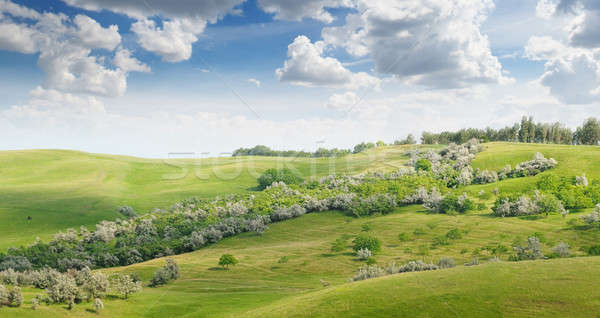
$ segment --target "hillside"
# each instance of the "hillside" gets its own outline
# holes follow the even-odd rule
[[[393,170],[407,159],[404,154],[408,146],[379,148],[367,152],[340,158],[319,158],[230,157],[197,159],[145,159],[132,157],[94,154],[72,151],[54,150],[0,151],[0,251],[12,246],[31,243],[37,237],[48,240],[57,231],[83,226],[92,226],[102,220],[111,220],[119,217],[116,208],[121,205],[129,205],[141,213],[157,208],[165,208],[180,200],[191,197],[210,198],[220,195],[250,191],[257,185],[256,179],[264,169],[280,166],[295,169],[304,176],[321,176],[330,174],[330,167],[336,167],[332,172],[354,174],[373,169]]]
[[[357,218],[335,211],[313,213],[271,225],[264,235],[244,233],[191,253],[172,256],[181,265],[180,279],[159,288],[146,287],[154,272],[165,263],[162,259],[101,271],[139,273],[144,282],[144,290],[125,301],[112,295],[105,303],[106,309],[99,315],[90,310],[91,304],[79,304],[70,312],[65,305],[43,306],[33,312],[29,307],[30,299],[41,290],[25,289],[25,305],[20,308],[0,308],[0,316],[5,317],[133,317],[307,317],[387,316],[412,317],[416,316],[431,317],[448,315],[462,317],[534,317],[556,315],[582,317],[600,311],[597,291],[600,257],[587,257],[586,248],[600,240],[600,230],[572,227],[569,222],[578,218],[582,213],[571,213],[564,218],[558,214],[537,218],[491,218],[489,209],[454,215],[428,213],[419,205],[398,208],[389,215]],[[115,171],[133,171],[122,167],[107,169],[113,177],[102,183],[116,185],[103,193],[108,203],[132,193],[134,188],[157,192],[168,206],[167,198],[180,195],[179,190],[203,193],[207,196],[221,194],[217,189],[232,189],[226,193],[249,190],[255,183],[250,174],[239,183],[234,180],[197,185],[192,183],[168,190],[165,186],[152,184],[152,178],[160,178],[159,172],[148,173],[146,179],[139,177],[139,171],[151,170],[161,164],[151,160],[72,153],[72,162],[91,162],[85,169],[89,180],[102,161],[137,166],[138,179],[116,177]],[[567,146],[489,143],[473,162],[474,167],[499,169],[504,165],[529,160],[537,150],[560,161],[553,173],[568,176],[584,173],[591,179],[599,178],[600,148]],[[385,266],[391,262],[402,263],[415,259],[435,262],[444,256],[453,257],[459,265],[455,268],[429,272],[400,274],[354,283],[347,282],[363,263],[357,259],[350,247],[352,238],[365,230],[382,241],[382,251],[375,256],[378,265]],[[568,243],[575,258],[514,262],[507,261],[512,245],[533,235],[540,236],[544,254],[550,254],[552,247],[561,242]],[[339,160],[349,161],[348,168],[356,172],[386,168],[391,169],[387,158],[394,158],[393,166],[405,160],[403,148],[387,147]],[[465,190],[475,194],[481,189],[500,188],[502,192],[521,191],[533,187],[539,176],[501,181],[495,184],[467,186]],[[219,256],[231,253],[241,262],[228,271],[217,267]],[[435,243],[453,229],[460,231],[461,237],[441,245]],[[493,248],[503,245],[507,250],[499,253],[501,263],[489,263]],[[32,179],[31,184],[41,188],[43,184],[61,184],[57,181],[41,182],[54,171]],[[341,238],[347,242],[342,252],[331,252],[331,243]],[[132,201],[144,206],[153,193],[138,192],[139,197]],[[275,163],[274,158],[243,158],[268,165]],[[482,265],[464,267],[476,256]],[[77,178],[91,193],[95,190],[82,178]],[[120,192],[118,185],[129,184],[130,190]],[[332,285],[324,288],[319,280],[328,281]],[[83,205],[85,196],[72,200]],[[228,158],[214,161],[226,166]],[[390,157],[374,155],[383,152],[391,153]],[[57,227],[63,226],[61,220],[54,220]],[[325,162],[320,173],[327,174]]]

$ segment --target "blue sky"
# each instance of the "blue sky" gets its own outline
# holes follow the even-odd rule
[[[593,27],[600,19],[600,7],[590,0],[569,1],[574,10],[557,10],[562,0],[450,0],[413,1],[311,0],[300,2],[285,0],[166,1],[68,0],[34,1],[0,0],[0,130],[5,137],[0,142],[1,149],[60,148],[164,158],[171,151],[209,152],[216,155],[243,146],[262,144],[281,149],[314,149],[317,140],[326,140],[327,147],[347,147],[365,140],[393,141],[412,133],[469,127],[503,126],[518,120],[523,115],[531,115],[542,121],[561,121],[573,127],[587,117],[600,115],[600,31]]]

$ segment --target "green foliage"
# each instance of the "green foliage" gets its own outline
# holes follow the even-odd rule
[[[430,161],[426,159],[419,159],[415,164],[415,169],[418,171],[431,171],[432,167],[432,165]]]
[[[271,185],[275,182],[284,182],[286,185],[297,184],[301,183],[303,181],[301,177],[296,174],[291,170],[287,168],[277,169],[272,168],[267,170],[258,178],[259,188],[264,189]]]
[[[446,238],[453,240],[461,239],[462,237],[461,231],[459,229],[455,228],[450,230],[445,234]]]
[[[238,261],[233,255],[229,254],[223,254],[220,258],[218,264],[224,268],[229,268],[230,264],[232,266],[234,266],[239,263],[238,262]]]
[[[397,204],[395,198],[391,195],[385,193],[383,194],[375,194],[368,197],[364,199],[360,199],[354,202],[350,210],[352,214],[358,217],[363,216],[367,216],[376,214],[380,214],[382,215],[387,214],[393,211]]]
[[[398,234],[398,240],[402,242],[405,242],[409,240],[409,237],[407,233],[403,232],[402,232]]]
[[[288,262],[289,261],[289,257],[287,256],[282,256],[278,261],[279,264],[284,264]]]
[[[353,245],[353,250],[357,252],[362,249],[367,249],[373,253],[374,254],[380,251],[381,249],[381,242],[378,238],[364,234],[360,234],[352,241]]]
[[[177,279],[179,276],[179,267],[177,263],[172,259],[166,259],[166,265],[162,268],[156,271],[153,277],[150,282],[150,287],[155,287],[167,284],[169,281]]]
[[[347,246],[346,239],[342,238],[338,238],[332,243],[331,250],[333,252],[340,252],[346,249]]]

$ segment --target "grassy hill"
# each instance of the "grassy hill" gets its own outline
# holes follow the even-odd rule
[[[408,159],[403,155],[409,146],[399,147],[385,147],[341,158],[319,158],[230,157],[197,159],[144,159],[132,157],[95,154],[72,151],[54,150],[0,151],[0,250],[33,242],[37,236],[47,240],[57,231],[82,226],[92,226],[101,220],[114,219],[119,216],[116,210],[119,205],[130,205],[137,211],[143,213],[155,208],[165,208],[178,201],[191,197],[210,198],[220,195],[250,191],[257,185],[256,178],[266,169],[279,166],[293,169],[304,176],[323,176],[334,172],[354,174],[370,170],[394,170]]]
[[[395,213],[378,217],[354,218],[335,211],[315,213],[272,225],[264,235],[245,233],[191,253],[174,256],[181,268],[181,278],[161,288],[148,288],[126,300],[110,298],[105,301],[105,309],[99,316],[90,310],[92,304],[79,304],[70,312],[62,305],[41,306],[36,312],[28,308],[30,300],[39,290],[25,289],[26,304],[20,308],[0,308],[1,317],[291,317],[416,317],[456,316],[461,317],[534,317],[555,316],[590,317],[600,312],[600,294],[596,287],[600,281],[600,257],[586,257],[519,262],[506,262],[508,253],[501,254],[501,263],[487,263],[492,254],[485,247],[501,244],[507,247],[536,233],[541,237],[545,254],[560,242],[568,243],[576,256],[585,256],[584,248],[599,241],[600,233],[597,229],[580,230],[568,225],[569,220],[578,218],[579,213],[572,213],[565,218],[558,215],[534,219],[490,217],[489,210],[456,216],[426,213],[420,206],[398,208]],[[44,157],[45,167],[36,177],[14,171],[1,177],[10,182],[5,188],[14,190],[22,186],[22,193],[28,193],[26,183],[33,189],[55,189],[56,198],[47,194],[46,200],[55,199],[55,211],[64,215],[77,215],[70,207],[85,207],[87,197],[96,197],[108,210],[106,215],[115,218],[114,205],[129,204],[139,209],[168,205],[181,196],[209,196],[247,190],[256,184],[250,173],[238,179],[227,180],[211,179],[203,183],[189,176],[183,179],[162,181],[162,174],[177,172],[179,168],[166,166],[159,161],[68,152],[43,152],[39,155],[21,153],[23,163],[29,157]],[[473,162],[474,167],[495,169],[530,159],[537,150],[560,163],[553,171],[562,175],[587,174],[590,179],[600,178],[600,148],[566,146],[489,143]],[[365,225],[382,241],[382,251],[374,257],[381,266],[393,261],[401,263],[416,259],[435,262],[442,256],[452,256],[459,266],[453,269],[428,272],[400,274],[356,283],[346,283],[363,263],[356,259],[350,248],[352,237],[362,232]],[[351,172],[392,168],[403,161],[404,148],[386,147],[343,159]],[[523,190],[533,186],[537,177],[506,180],[492,185],[470,186],[465,190],[472,192],[498,187],[503,191]],[[153,273],[164,264],[164,258],[125,267],[102,270],[106,272],[135,272],[140,274],[146,286]],[[267,168],[276,163],[275,158],[220,158],[212,164],[233,169],[243,160]],[[218,257],[229,252],[241,261],[229,271],[217,268]],[[437,247],[434,241],[453,229],[459,229],[463,237]],[[331,245],[337,238],[346,238],[348,246],[343,252],[331,253]],[[91,185],[100,166],[108,175],[99,185]],[[13,234],[36,235],[22,230],[25,226],[11,221]],[[477,255],[483,265],[469,267],[461,266]],[[62,229],[66,221],[49,216],[47,220]],[[317,174],[327,174],[328,159],[323,159]],[[71,182],[61,179],[61,169],[72,171]],[[298,165],[308,174],[310,165],[301,160]],[[71,159],[71,163],[62,165],[60,157],[59,153]],[[0,223],[8,229],[5,220],[12,219],[2,213]],[[330,287],[322,287],[320,279],[330,282]],[[32,202],[43,205],[43,198],[34,198]],[[19,211],[28,211],[24,200]],[[85,191],[79,192],[74,184],[80,184]],[[376,154],[389,151],[389,157]],[[14,195],[9,202],[19,202]],[[398,239],[401,232],[406,239]],[[34,159],[29,166],[36,166]]]

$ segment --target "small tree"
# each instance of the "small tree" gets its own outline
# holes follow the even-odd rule
[[[34,310],[36,310],[40,305],[43,299],[43,296],[39,294],[37,294],[34,298],[33,297],[31,301],[32,303],[31,308]]]
[[[218,264],[224,268],[228,268],[230,265],[235,266],[238,262],[238,261],[233,255],[229,254],[223,254],[220,258]]]
[[[4,306],[9,304],[9,294],[8,290],[4,285],[0,284],[0,307]]]
[[[91,274],[85,281],[81,289],[87,294],[89,300],[96,298],[103,297],[110,288],[110,284],[107,276],[100,272]]]
[[[167,259],[167,264],[162,268],[155,272],[155,274],[150,283],[150,287],[155,287],[161,285],[167,284],[171,280],[176,280],[179,276],[179,268],[177,263],[172,259]]]
[[[118,212],[124,216],[128,218],[133,218],[137,217],[137,214],[132,207],[128,206],[122,206],[118,208]]]
[[[264,189],[269,186],[270,186],[275,182],[283,182],[286,184],[297,184],[303,182],[302,178],[297,175],[291,170],[287,168],[279,169],[280,170],[271,168],[266,170],[258,179],[259,187],[260,189]]]
[[[130,275],[124,274],[119,274],[113,277],[113,285],[116,291],[124,296],[125,299],[127,299],[129,295],[139,291],[142,289],[141,282],[139,281],[134,281]]]
[[[96,313],[98,313],[102,310],[104,309],[104,305],[100,298],[96,298],[94,302],[94,308]]]
[[[357,257],[361,260],[366,260],[372,256],[372,252],[367,248],[364,248],[357,251]]]
[[[381,244],[380,240],[375,237],[370,236],[365,234],[360,234],[362,235],[358,235],[353,241],[353,245],[354,243],[353,249],[357,252],[362,249],[367,249],[373,253],[378,253],[381,249]]]
[[[23,302],[23,298],[22,293],[20,287],[16,286],[9,291],[9,301],[10,305],[15,307],[19,307],[21,306]]]

